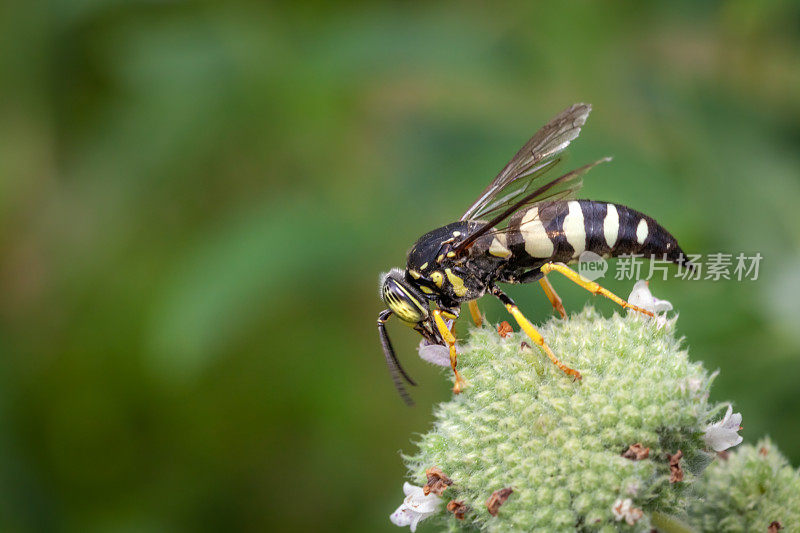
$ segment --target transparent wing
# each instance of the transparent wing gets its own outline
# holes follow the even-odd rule
[[[563,190],[549,194],[536,201],[526,204],[515,211],[515,212],[530,206],[536,205],[540,206],[540,212],[528,220],[538,220],[541,215],[541,206],[560,201],[574,199],[575,193],[580,186],[579,184],[577,188],[571,189]],[[505,224],[500,224],[478,234],[472,244],[472,245],[484,239],[510,232],[512,228]],[[466,251],[470,247],[465,247]]]
[[[501,226],[509,217],[522,208],[546,201],[552,201],[572,198],[582,185],[582,177],[591,169],[597,165],[612,160],[607,157],[569,172],[541,186],[537,189],[521,197],[515,196],[504,201],[492,209],[491,213],[495,213],[493,217],[484,225],[466,237],[453,251],[457,254],[463,253],[483,235],[501,233],[508,229]]]
[[[591,110],[590,104],[576,104],[561,112],[537,132],[514,156],[463,215],[460,220],[482,218],[488,210],[495,209],[497,196],[502,193],[502,197],[507,199],[513,196],[523,194],[532,188],[533,183],[552,170],[561,159],[555,157],[566,148],[579,134]],[[512,184],[521,185],[511,191],[505,190]],[[530,178],[523,183],[518,180]]]
[[[525,203],[521,203],[514,211],[534,203],[551,199],[556,195],[567,190],[574,194],[582,185],[582,173],[576,174],[570,172],[544,184],[538,183],[539,187],[535,189],[533,181],[525,181],[517,185],[506,188],[477,214],[477,218],[484,220],[492,220],[498,215],[506,211],[514,205],[520,202],[522,198],[530,198]],[[559,158],[551,161],[554,166],[546,168],[548,173],[560,162]],[[541,190],[545,185],[547,189]]]

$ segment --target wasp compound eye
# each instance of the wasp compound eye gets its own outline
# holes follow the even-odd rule
[[[429,317],[429,310],[424,298],[416,294],[417,291],[404,282],[395,278],[390,275],[384,281],[382,288],[382,295],[385,302],[391,311],[399,318],[405,322],[412,323],[418,323],[425,320]]]

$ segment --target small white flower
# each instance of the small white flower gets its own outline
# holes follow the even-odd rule
[[[391,522],[399,527],[410,526],[411,533],[415,531],[418,523],[428,517],[439,512],[439,508],[442,500],[432,492],[427,497],[424,493],[423,488],[415,486],[405,481],[403,488],[406,497],[403,502],[390,517]]]
[[[612,506],[612,512],[616,521],[620,521],[625,518],[626,515],[632,504],[632,499],[627,499],[623,500],[621,499],[617,499]]]
[[[418,350],[419,356],[424,360],[435,365],[446,367],[450,367],[449,348],[446,346],[431,344],[426,344],[424,340],[419,345]]]
[[[422,339],[418,347],[418,352],[420,357],[424,360],[435,365],[446,367],[450,367],[449,347],[444,345],[429,344],[426,340]],[[462,353],[457,344],[456,349],[457,353]]]
[[[449,347],[445,345],[431,344],[423,338],[420,342],[418,348],[419,356],[424,360],[437,366],[450,367]],[[448,328],[452,327],[453,320],[447,320],[446,324]],[[462,349],[456,344],[456,352],[460,354]]]
[[[617,499],[612,506],[612,512],[616,521],[620,521],[624,519],[628,525],[634,525],[638,520],[642,518],[643,514],[641,509],[633,507],[633,503],[630,498],[623,500],[621,499]]]
[[[716,452],[720,452],[737,445],[741,443],[744,438],[737,434],[741,427],[742,415],[739,413],[732,413],[732,406],[728,405],[726,413],[722,420],[708,426],[703,437],[706,444]]]
[[[632,304],[655,313],[665,312],[673,309],[672,304],[668,301],[659,299],[653,296],[649,288],[649,282],[644,280],[638,280],[628,298],[628,302]]]
[[[665,314],[673,309],[672,304],[668,301],[659,299],[654,296],[649,289],[649,285],[648,281],[640,280],[634,285],[633,289],[628,298],[630,304],[649,311],[656,315],[655,319],[659,327],[663,327],[667,322]]]

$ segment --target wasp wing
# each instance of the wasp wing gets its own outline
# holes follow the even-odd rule
[[[555,157],[566,148],[579,134],[591,110],[590,104],[575,104],[560,113],[539,130],[514,156],[463,215],[460,220],[468,220],[482,217],[487,211],[496,208],[496,197],[511,185],[526,177],[531,178],[509,195],[516,196],[529,190],[534,182],[553,169],[561,159]],[[502,198],[509,197],[508,190]]]
[[[524,176],[521,176],[501,189],[499,189],[490,197],[486,198],[481,207],[471,216],[470,220],[483,219],[491,219],[493,215],[510,205],[533,190],[535,185],[540,185],[544,178],[548,175],[552,175],[553,171],[561,164],[563,158],[560,156],[551,159],[543,163]]]
[[[582,185],[582,176],[598,164],[612,160],[607,157],[571,171],[543,185],[534,191],[521,197],[515,196],[504,201],[493,210],[496,214],[485,224],[469,235],[452,250],[460,256],[482,236],[491,233],[503,233],[507,228],[499,228],[498,226],[516,212],[524,207],[545,201],[560,200],[573,197]]]

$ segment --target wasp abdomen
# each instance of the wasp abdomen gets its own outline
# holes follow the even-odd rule
[[[682,264],[682,252],[675,238],[651,217],[622,205],[588,200],[574,200],[542,203],[517,213],[510,219],[508,232],[504,235],[495,235],[488,252],[501,258],[505,256],[511,266],[529,266],[550,261],[567,263],[578,259],[583,252],[590,251],[602,256],[616,256],[632,254],[640,254],[646,257],[654,256]]]
[[[664,258],[677,263],[684,263],[685,259],[683,253],[676,240],[667,230],[652,218],[628,207],[615,204],[606,204],[606,214],[604,220],[604,234],[607,245],[613,236],[613,227],[616,217],[617,232],[615,242],[611,247],[609,254],[613,256],[636,254],[646,257]],[[605,234],[605,228],[609,228],[609,233]],[[616,210],[616,215],[612,212]]]

